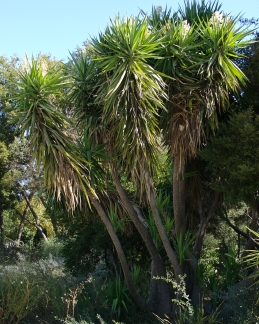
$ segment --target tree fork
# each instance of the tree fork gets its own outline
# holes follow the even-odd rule
[[[143,224],[139,218],[125,191],[120,182],[119,177],[116,170],[113,165],[110,165],[111,170],[111,174],[117,190],[121,200],[124,206],[127,211],[129,216],[142,238],[147,248],[152,259],[151,270],[151,279],[150,300],[151,304],[156,304],[152,301],[157,299],[156,308],[160,314],[162,309],[163,309],[162,313],[167,313],[168,315],[171,311],[172,305],[171,298],[172,300],[172,293],[170,287],[167,282],[163,281],[159,283],[157,279],[153,279],[154,276],[166,278],[166,271],[164,263],[159,253],[156,248],[154,243],[147,229]],[[162,290],[160,294],[160,298],[158,300],[156,292],[158,290]]]

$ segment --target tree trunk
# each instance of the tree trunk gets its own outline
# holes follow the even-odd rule
[[[21,222],[20,222],[17,234],[17,237],[16,242],[17,240],[17,245],[19,246],[21,239],[22,234],[24,227],[25,222],[27,213],[29,208],[28,204],[26,204],[26,206],[23,212],[23,214],[21,214]],[[31,193],[28,198],[28,199],[30,202],[33,196],[33,193]]]
[[[226,212],[225,214],[226,216],[223,215],[223,213],[218,214],[220,215],[221,219],[225,221],[238,235],[238,239],[239,243],[238,244],[240,245],[240,238],[241,236],[247,239],[248,241],[249,237],[249,234],[244,232],[245,231],[239,230],[241,229],[236,226],[237,225],[232,224],[232,223],[228,218]],[[239,247],[240,250],[240,246]]]
[[[92,204],[95,208],[97,212],[104,224],[111,238],[117,252],[123,271],[124,277],[130,293],[134,301],[138,307],[142,308],[146,306],[144,299],[140,297],[136,290],[136,288],[132,278],[131,272],[130,272],[126,258],[120,242],[116,233],[109,219],[101,205],[99,201],[95,196],[91,195],[90,200]]]
[[[155,222],[156,226],[164,247],[171,264],[174,270],[174,272],[177,282],[179,282],[179,276],[183,274],[178,260],[176,255],[171,245],[168,237],[166,233],[161,219],[157,208],[156,198],[155,195],[152,181],[149,175],[146,175],[146,183],[149,188],[148,190],[149,194],[149,197],[148,197],[151,209]]]
[[[31,212],[34,218],[36,223],[35,225],[37,229],[40,233],[40,234],[46,243],[47,242],[48,242],[47,236],[45,234],[40,224],[39,218],[38,217],[36,213],[31,205],[30,201],[27,196],[23,191],[22,193],[23,197],[24,197],[27,204],[28,205]]]
[[[160,316],[164,316],[165,314],[169,315],[172,311],[173,306],[172,301],[173,295],[168,283],[164,279],[153,279],[156,278],[161,278],[161,274],[160,276],[161,270],[160,265],[153,261],[151,263],[151,279],[150,283],[151,283],[149,298],[149,309],[156,314]],[[162,278],[165,278],[165,276],[162,276]]]
[[[183,179],[184,169],[184,164],[179,155],[177,155],[174,159],[173,185],[173,205],[174,211],[175,227],[176,235],[180,235],[180,232],[183,237],[184,237],[186,229],[185,208],[185,180]]]
[[[166,271],[164,263],[158,251],[157,250],[152,238],[149,233],[148,230],[139,218],[123,187],[122,186],[118,175],[116,170],[112,164],[111,167],[111,172],[114,183],[123,205],[126,210],[127,210],[129,217],[134,224],[136,228],[141,236],[145,244],[152,259],[151,272],[151,280],[149,302],[151,308],[154,313],[159,314],[170,314],[172,307],[172,293],[171,288],[169,284],[163,280],[157,280],[152,278],[156,276],[166,278]],[[159,290],[159,299],[157,294]]]

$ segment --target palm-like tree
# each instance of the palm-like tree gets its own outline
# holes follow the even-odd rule
[[[170,149],[174,162],[173,196],[176,238],[182,235],[183,241],[186,229],[185,214],[185,183],[183,176],[187,160],[195,155],[204,138],[204,121],[208,120],[216,122],[216,110],[227,108],[229,91],[236,91],[245,78],[241,71],[235,66],[231,59],[238,56],[237,48],[249,44],[242,39],[250,32],[235,27],[237,21],[224,18],[217,14],[211,14],[218,4],[198,7],[194,5],[169,19],[167,14],[163,14],[160,21],[157,13],[152,22],[146,17],[127,18],[123,21],[119,16],[96,38],[90,41],[91,58],[84,52],[72,57],[71,68],[71,85],[70,99],[74,105],[73,109],[79,129],[85,129],[88,140],[86,154],[82,155],[78,146],[68,133],[67,125],[72,121],[63,115],[55,105],[54,95],[60,95],[60,89],[68,86],[66,79],[54,69],[43,76],[42,67],[34,60],[29,70],[20,74],[20,109],[22,116],[23,132],[31,139],[32,149],[39,164],[43,162],[45,173],[45,185],[59,198],[62,194],[66,199],[68,208],[73,208],[84,198],[95,208],[106,227],[116,248],[130,292],[138,305],[143,306],[144,301],[137,293],[130,274],[125,256],[115,231],[98,196],[103,169],[108,170],[124,208],[140,234],[149,252],[152,262],[152,275],[165,276],[165,265],[146,226],[142,222],[143,218],[140,210],[132,203],[123,187],[122,176],[133,183],[141,200],[146,202],[152,212],[158,232],[177,279],[186,270],[181,265],[171,244],[158,211],[155,189],[153,180],[158,167],[158,158],[162,137]],[[169,286],[165,281],[152,279],[149,302],[150,308],[157,312],[169,313],[171,308],[171,294]],[[196,241],[195,246],[201,246],[202,234]],[[192,21],[185,22],[182,17],[191,17]],[[204,232],[205,221],[199,229]],[[196,260],[192,260],[195,268]]]
[[[150,200],[152,187],[149,181],[149,174],[155,173],[158,149],[158,110],[163,108],[163,100],[165,99],[164,82],[148,62],[156,57],[156,51],[160,44],[158,35],[149,33],[147,19],[142,20],[138,18],[128,18],[123,22],[118,16],[105,31],[92,41],[91,51],[94,57],[90,64],[82,53],[78,59],[74,58],[75,86],[71,96],[76,100],[77,115],[80,120],[90,131],[97,145],[106,143],[106,152],[115,159],[109,163],[110,173],[124,207],[143,239],[152,259],[152,276],[165,276],[165,266],[147,229],[138,217],[139,210],[130,201],[120,181],[120,175],[122,174],[134,182],[140,196]],[[171,297],[170,290],[166,282],[152,279],[150,298],[153,307],[168,312],[171,306]],[[96,84],[94,88],[81,90],[84,83],[83,71],[88,68],[91,73],[87,75],[88,84]],[[161,291],[158,299],[157,290]]]
[[[29,139],[32,151],[39,167],[43,164],[44,172],[44,184],[48,191],[54,195],[58,201],[63,197],[68,208],[73,210],[83,198],[94,207],[104,224],[113,242],[118,254],[122,267],[126,281],[133,299],[139,307],[144,307],[144,301],[137,293],[122,247],[115,231],[95,191],[95,176],[100,173],[99,164],[96,171],[91,169],[95,165],[93,157],[100,155],[97,148],[93,152],[89,147],[86,160],[80,152],[79,148],[68,133],[68,128],[66,124],[71,124],[71,122],[59,109],[55,104],[54,96],[61,96],[61,89],[67,88],[69,84],[67,77],[64,77],[62,72],[55,69],[44,70],[40,60],[32,59],[32,62],[27,64],[27,68],[20,72],[19,92],[16,99],[19,101],[20,123],[22,126],[21,132]]]
[[[243,39],[252,32],[235,26],[238,19],[232,19],[219,13],[220,6],[216,3],[205,5],[204,0],[201,5],[187,2],[184,10],[180,10],[180,15],[166,22],[162,30],[165,39],[160,51],[162,59],[157,62],[156,68],[168,76],[167,82],[168,86],[168,100],[166,104],[167,110],[163,111],[161,124],[174,161],[174,179],[173,186],[175,227],[177,233],[185,233],[186,229],[185,218],[185,182],[183,178],[186,161],[196,155],[198,149],[205,140],[205,131],[204,126],[209,124],[214,128],[217,124],[217,112],[228,108],[228,100],[230,91],[237,92],[242,84],[246,81],[246,77],[234,63],[233,58],[240,57],[237,49],[248,45],[249,41]]]
[[[180,274],[179,266],[174,252],[171,248],[156,207],[154,189],[152,180],[157,162],[159,131],[158,123],[159,111],[165,109],[162,103],[166,100],[165,85],[160,75],[155,71],[150,63],[158,58],[156,52],[163,43],[159,33],[150,33],[147,19],[129,18],[124,22],[117,19],[100,39],[100,41],[93,41],[94,51],[97,58],[95,63],[97,67],[106,78],[98,89],[97,100],[104,105],[103,117],[105,123],[112,124],[111,132],[113,146],[110,151],[115,151],[115,156],[120,158],[120,162],[123,173],[130,177],[131,181],[136,184],[141,196],[145,189],[145,196],[149,203],[159,232],[170,260],[178,274]],[[117,191],[121,190],[118,180],[113,171],[114,181],[117,186]]]
[[[171,20],[164,21],[161,31],[164,36],[164,41],[159,53],[162,59],[157,61],[155,67],[164,74],[168,76],[166,80],[168,87],[168,99],[166,103],[166,110],[162,111],[161,125],[166,143],[170,149],[174,164],[173,187],[173,197],[175,228],[175,234],[184,238],[187,228],[185,214],[186,183],[184,177],[186,163],[196,156],[198,149],[205,140],[205,128],[209,125],[214,129],[217,125],[217,113],[228,108],[229,92],[238,92],[240,85],[246,81],[246,77],[233,62],[233,58],[240,57],[237,49],[248,45],[250,41],[243,39],[252,32],[237,26],[237,19],[232,19],[225,17],[218,11],[220,7],[216,1],[205,6],[204,0],[200,6],[194,1],[191,5],[188,1],[184,10],[179,9],[180,16],[173,16]],[[201,249],[206,227],[215,210],[220,194],[216,194],[207,216],[205,215],[200,198],[196,208],[200,211],[200,225],[192,253],[189,253],[191,272],[195,273],[197,262]],[[199,289],[194,287],[193,291],[189,291],[193,300],[198,300]],[[182,268],[185,273],[186,263]]]

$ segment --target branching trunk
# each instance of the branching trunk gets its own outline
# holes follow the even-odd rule
[[[239,239],[238,239],[240,242],[240,235],[248,240],[245,248],[245,250],[251,250],[255,248],[254,238],[255,238],[254,234],[250,232],[246,233],[245,232],[241,230],[229,220],[227,216],[225,216],[222,214],[220,214],[221,219],[222,219],[239,235]],[[250,213],[251,222],[250,223],[249,228],[256,232],[257,232],[258,226],[257,224],[258,222],[259,213],[254,209],[252,209]]]
[[[36,223],[35,225],[37,229],[40,233],[42,237],[44,240],[44,241],[48,242],[48,241],[47,237],[43,231],[42,227],[40,226],[40,222],[38,217],[35,211],[31,205],[30,201],[27,196],[23,191],[22,193],[23,197],[24,197],[27,204],[28,205],[31,212],[34,218]]]
[[[18,245],[20,244],[21,238],[25,223],[27,213],[29,209],[29,207],[27,203],[26,206],[23,212],[24,213],[19,216],[21,216],[21,220],[18,228],[17,234],[17,238],[16,240]],[[33,193],[31,193],[28,198],[28,199],[30,202],[33,196]]]
[[[39,231],[42,238],[47,242],[48,240],[44,232],[43,231],[42,227],[36,223],[31,222],[28,218],[27,219],[25,215],[24,220],[25,221],[26,221],[33,226],[35,226],[38,231]],[[16,213],[20,216],[21,220],[23,219],[23,215],[19,210],[15,209]]]
[[[161,257],[157,250],[152,238],[149,233],[148,230],[143,223],[138,217],[138,215],[133,205],[130,201],[123,187],[122,186],[118,176],[116,170],[112,169],[112,177],[116,187],[118,193],[125,209],[126,209],[130,218],[134,224],[136,228],[140,234],[148,250],[151,257],[156,261],[162,262]]]
[[[131,272],[130,272],[126,258],[120,242],[116,233],[109,219],[101,205],[98,199],[92,195],[91,194],[90,199],[92,204],[95,208],[97,212],[104,224],[111,238],[117,252],[122,268],[124,275],[124,277],[131,295],[133,299],[137,306],[142,308],[145,307],[145,303],[144,299],[140,297],[136,290],[136,288],[132,278]]]
[[[164,263],[158,251],[157,250],[152,238],[149,233],[148,230],[139,218],[123,187],[122,186],[118,175],[116,170],[112,164],[111,167],[111,174],[118,193],[123,204],[125,209],[126,209],[131,220],[134,224],[136,228],[141,236],[145,244],[152,259],[151,274],[151,285],[150,294],[149,298],[152,309],[155,313],[162,314],[170,314],[172,307],[172,294],[171,289],[168,283],[163,280],[157,280],[152,278],[156,276],[166,278],[166,271]],[[157,290],[161,291],[160,292],[160,296],[161,297],[157,298]]]

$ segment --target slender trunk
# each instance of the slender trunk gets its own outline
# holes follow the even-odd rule
[[[248,241],[249,237],[249,234],[248,234],[241,230],[229,220],[226,213],[225,212],[225,217],[223,213],[220,213],[219,215],[221,219],[225,221],[238,235],[239,239],[238,239],[240,242],[240,236],[241,236],[247,239]]]
[[[16,242],[17,240],[17,245],[19,246],[21,239],[22,234],[24,227],[25,222],[27,213],[29,209],[29,207],[27,203],[26,206],[23,212],[24,213],[19,216],[21,216],[21,220],[19,225],[17,233],[17,237]],[[28,199],[30,202],[33,196],[33,193],[31,193],[28,198]]]
[[[40,234],[46,243],[47,241],[48,243],[48,239],[44,232],[42,227],[36,223],[35,225],[37,229],[40,233]]]
[[[182,234],[184,238],[186,229],[185,210],[185,182],[183,178],[184,170],[184,164],[179,155],[177,155],[174,159],[173,185],[173,205],[174,211],[175,227],[176,235]]]
[[[148,230],[143,223],[139,218],[125,191],[120,182],[119,177],[116,170],[112,164],[111,167],[111,174],[118,193],[123,204],[125,209],[126,209],[131,220],[134,224],[136,228],[141,236],[145,244],[152,259],[151,274],[151,283],[150,290],[149,303],[155,313],[160,314],[170,314],[172,307],[172,294],[171,289],[168,283],[163,280],[157,280],[152,278],[156,276],[166,278],[166,271],[164,263],[158,251]],[[157,291],[159,291],[160,297],[157,297]]]
[[[109,219],[101,205],[98,199],[92,195],[91,194],[90,199],[90,200],[92,204],[95,208],[97,212],[104,224],[111,238],[117,252],[123,271],[124,277],[130,293],[136,305],[142,308],[145,307],[145,303],[144,299],[140,297],[136,290],[136,288],[132,278],[131,272],[130,272],[126,258],[120,242],[116,233]]]
[[[132,204],[129,199],[124,189],[121,184],[117,173],[115,169],[113,167],[112,173],[112,177],[118,193],[123,204],[123,205],[127,212],[129,216],[142,238],[147,248],[150,255],[155,261],[162,262],[161,257],[157,250],[152,238],[150,235],[148,230],[143,223],[138,217],[138,215]]]
[[[183,274],[178,260],[176,255],[172,247],[168,237],[165,231],[164,226],[160,217],[157,207],[156,199],[153,187],[152,181],[149,175],[147,175],[146,178],[146,183],[149,188],[148,192],[149,192],[148,198],[157,229],[168,257],[174,270],[175,276],[176,276],[176,280],[179,281],[179,276]]]
[[[30,224],[33,226],[35,226],[38,231],[40,232],[40,236],[47,242],[48,240],[42,228],[39,224],[31,222],[30,220],[26,218],[26,217],[25,215],[25,220]],[[22,220],[23,214],[21,214],[19,210],[15,209],[16,212],[20,217]]]
[[[35,225],[37,229],[40,233],[40,234],[44,240],[44,241],[48,242],[48,241],[47,237],[43,231],[42,227],[41,227],[39,219],[36,213],[31,205],[30,201],[27,196],[23,191],[22,193],[23,197],[24,197],[26,202],[29,207],[30,210],[34,218],[36,223]]]

